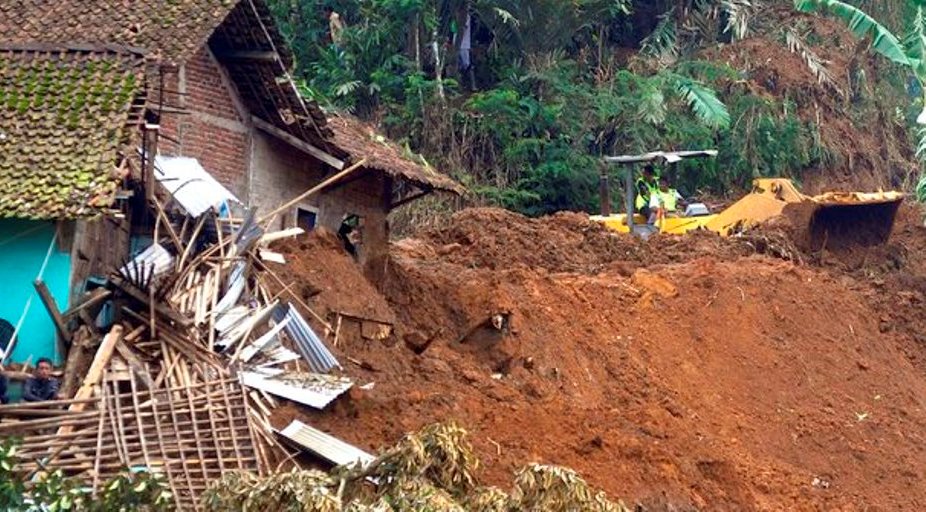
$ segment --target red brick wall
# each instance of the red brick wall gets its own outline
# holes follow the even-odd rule
[[[159,149],[162,154],[194,157],[219,181],[242,199],[246,199],[250,149],[249,129],[236,108],[234,87],[223,76],[218,64],[204,45],[178,72],[165,76],[165,91],[177,91],[181,94],[166,93],[165,98],[170,107],[179,107],[189,114],[163,113],[161,121],[162,132],[165,136],[159,141]]]

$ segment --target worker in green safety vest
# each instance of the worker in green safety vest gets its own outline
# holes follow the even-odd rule
[[[637,193],[635,201],[635,207],[636,211],[644,216],[644,218],[649,218],[650,214],[650,205],[652,196],[658,192],[658,185],[653,166],[647,165],[643,168],[641,176],[636,179],[636,189]]]
[[[680,193],[675,189],[669,187],[669,183],[667,177],[660,177],[658,181],[659,184],[657,189],[652,195],[650,201],[650,210],[649,223],[654,224],[668,216],[676,216],[680,205],[684,200]]]

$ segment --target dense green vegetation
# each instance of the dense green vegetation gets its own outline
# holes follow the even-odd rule
[[[327,0],[347,25],[339,45],[332,44],[324,11],[316,0],[271,0],[272,7],[294,50],[303,93],[330,109],[350,111],[361,117],[381,122],[390,135],[468,185],[480,199],[533,215],[564,209],[597,210],[600,156],[663,149],[719,149],[719,158],[682,164],[674,171],[676,184],[685,193],[733,194],[747,187],[754,176],[783,175],[800,179],[804,171],[829,166],[835,159],[832,149],[821,143],[818,125],[797,115],[792,97],[756,94],[740,71],[705,55],[705,49],[754,35],[803,53],[825,90],[828,77],[824,67],[808,49],[814,35],[811,29],[803,41],[762,16],[778,7],[790,10],[792,0],[660,0],[649,2],[626,0],[535,0]],[[912,104],[905,93],[906,75],[899,65],[873,79],[866,98],[854,98],[848,115],[861,119],[898,108],[909,126],[923,103]],[[881,2],[851,2],[869,10],[888,26],[902,27],[914,12],[914,4],[900,0]],[[467,12],[472,13],[472,72],[460,72],[458,50]]]
[[[61,470],[31,474],[25,477],[13,471],[18,443],[15,439],[7,438],[0,442],[0,510],[7,512],[61,512],[66,511],[99,512],[157,511],[172,510],[174,501],[163,477],[151,473],[146,470],[134,472],[127,470],[118,476],[102,483],[97,494],[81,480],[65,476]]]

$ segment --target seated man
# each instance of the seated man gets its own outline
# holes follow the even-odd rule
[[[52,363],[48,358],[40,358],[37,363],[34,375],[27,380],[23,388],[23,400],[29,402],[35,402],[53,400],[57,398],[59,387],[58,379],[51,377]]]
[[[636,212],[642,214],[645,218],[649,218],[650,214],[650,206],[653,197],[658,190],[657,182],[653,166],[647,165],[643,168],[641,176],[637,178],[635,185],[637,194],[635,200],[635,206]]]
[[[676,190],[669,187],[668,180],[664,177],[659,177],[659,188],[652,194],[650,201],[650,207],[651,213],[649,217],[649,224],[654,224],[660,219],[670,216],[678,216],[678,211],[679,203],[684,201],[683,197]]]

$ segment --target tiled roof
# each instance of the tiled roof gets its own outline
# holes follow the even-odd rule
[[[114,44],[143,48],[151,59],[162,63],[179,65],[185,62],[208,42],[213,49],[243,51],[275,51],[281,59],[274,62],[219,59],[225,65],[249,109],[257,116],[302,139],[326,149],[331,132],[325,128],[325,116],[314,102],[301,100],[286,72],[293,67],[292,55],[275,24],[265,0],[0,0],[0,41],[9,43]]]
[[[352,161],[367,160],[365,167],[381,171],[393,177],[410,182],[417,186],[427,190],[438,190],[463,195],[466,191],[460,184],[421,161],[413,161],[407,151],[377,133],[373,127],[352,116],[346,115],[331,115],[328,119],[328,126],[332,128],[334,135],[333,141],[336,146],[350,155]]]
[[[40,41],[46,43],[87,43],[116,44],[145,48],[153,57],[176,63],[184,62],[200,48],[238,2],[237,0],[5,0],[0,3],[0,38],[7,43],[18,43]]]
[[[113,202],[120,179],[117,172],[119,157],[137,130],[142,104],[144,57],[137,52],[117,47],[53,47],[33,46],[0,46],[0,216],[39,219],[61,219],[93,216],[106,210]]]

